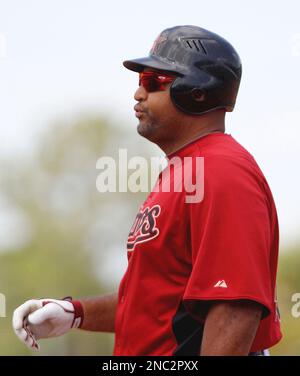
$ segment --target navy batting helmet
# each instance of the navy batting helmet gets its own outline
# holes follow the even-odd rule
[[[232,111],[234,107],[241,77],[242,68],[240,59],[237,53],[230,43],[218,35],[202,28],[195,26],[178,26],[163,30],[155,41],[148,57],[124,61],[123,63],[126,68],[138,72],[143,71],[145,67],[176,73],[178,76],[172,83],[170,90],[170,95],[173,102],[180,110],[190,114],[202,114],[220,108],[224,108],[228,111]]]

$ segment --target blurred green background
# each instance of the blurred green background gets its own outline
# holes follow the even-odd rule
[[[96,162],[98,158],[105,155],[115,157],[118,161],[118,148],[127,148],[129,155],[142,155],[149,158],[155,150],[147,147],[147,141],[136,136],[135,129],[118,128],[105,117],[91,116],[53,124],[37,138],[35,147],[30,155],[20,156],[13,160],[1,160],[0,200],[2,215],[7,212],[6,235],[1,241],[0,264],[0,281],[1,291],[6,297],[6,318],[0,318],[0,355],[38,355],[28,350],[15,336],[11,327],[11,316],[14,309],[27,299],[34,297],[48,297],[59,298],[68,295],[75,297],[98,295],[117,291],[120,277],[125,270],[127,260],[125,249],[127,235],[139,205],[146,196],[146,193],[99,193],[96,188],[96,179],[99,172],[96,168]],[[284,339],[270,351],[275,355],[297,355],[300,351],[300,319],[294,318],[291,314],[292,303],[291,296],[296,293],[300,284],[299,266],[299,248],[281,249],[278,282],[278,295]],[[112,355],[114,334],[74,331],[64,337],[41,341],[41,355]]]
[[[146,155],[144,144],[136,142],[136,137],[130,137],[130,129],[125,132],[112,125],[106,119],[94,116],[53,124],[37,138],[36,146],[31,154],[13,159],[1,160],[0,197],[1,216],[3,223],[0,247],[0,292],[6,296],[6,318],[0,318],[0,355],[19,355],[32,354],[17,339],[11,328],[11,318],[13,310],[24,301],[33,297],[52,297],[61,298],[68,295],[75,297],[99,295],[116,291],[127,262],[126,243],[128,233],[138,208],[146,193],[99,193],[96,188],[96,178],[100,172],[96,168],[96,161],[103,156],[113,156],[117,162],[119,148],[128,148],[128,155]],[[113,334],[75,333],[63,337],[43,342],[41,354],[73,355],[78,354],[104,355],[112,353],[113,343]]]

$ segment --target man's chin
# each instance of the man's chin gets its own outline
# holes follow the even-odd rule
[[[148,127],[144,124],[140,122],[139,123],[137,127],[137,130],[138,134],[144,137],[146,137],[149,132],[150,134]]]
[[[155,135],[152,128],[151,127],[141,123],[142,122],[140,122],[137,127],[137,131],[139,135],[149,140],[150,141],[155,142]]]

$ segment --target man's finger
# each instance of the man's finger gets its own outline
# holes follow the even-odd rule
[[[26,322],[26,326],[25,324],[24,328],[27,334],[27,336],[25,340],[25,344],[31,349],[35,350],[35,351],[39,350],[39,346],[35,337],[29,329]]]
[[[33,335],[26,326],[25,326],[20,329],[14,331],[18,337],[25,345],[31,349],[38,350],[39,350],[39,346],[36,340]]]
[[[20,340],[25,343],[25,342],[27,339],[28,333],[26,332],[25,328],[21,327],[23,328],[15,330],[16,335],[17,335]]]
[[[31,300],[27,301],[16,309],[13,314],[13,326],[15,330],[21,329],[23,326],[23,322],[26,317],[32,312],[42,307],[42,302],[38,300]]]
[[[56,305],[50,303],[37,310],[28,315],[28,323],[31,325],[38,325],[51,318],[55,317],[55,313],[56,314],[58,309]]]

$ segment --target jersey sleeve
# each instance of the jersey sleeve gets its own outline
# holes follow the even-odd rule
[[[204,313],[207,301],[218,300],[237,300],[242,299],[258,302],[263,306],[263,318],[269,314],[272,308],[272,288],[270,264],[270,252],[271,230],[268,200],[264,190],[263,180],[252,165],[243,161],[235,160],[224,157],[211,157],[204,160],[204,197],[201,203],[190,203],[189,210],[192,270],[185,290],[183,300],[190,313],[198,318]]]

